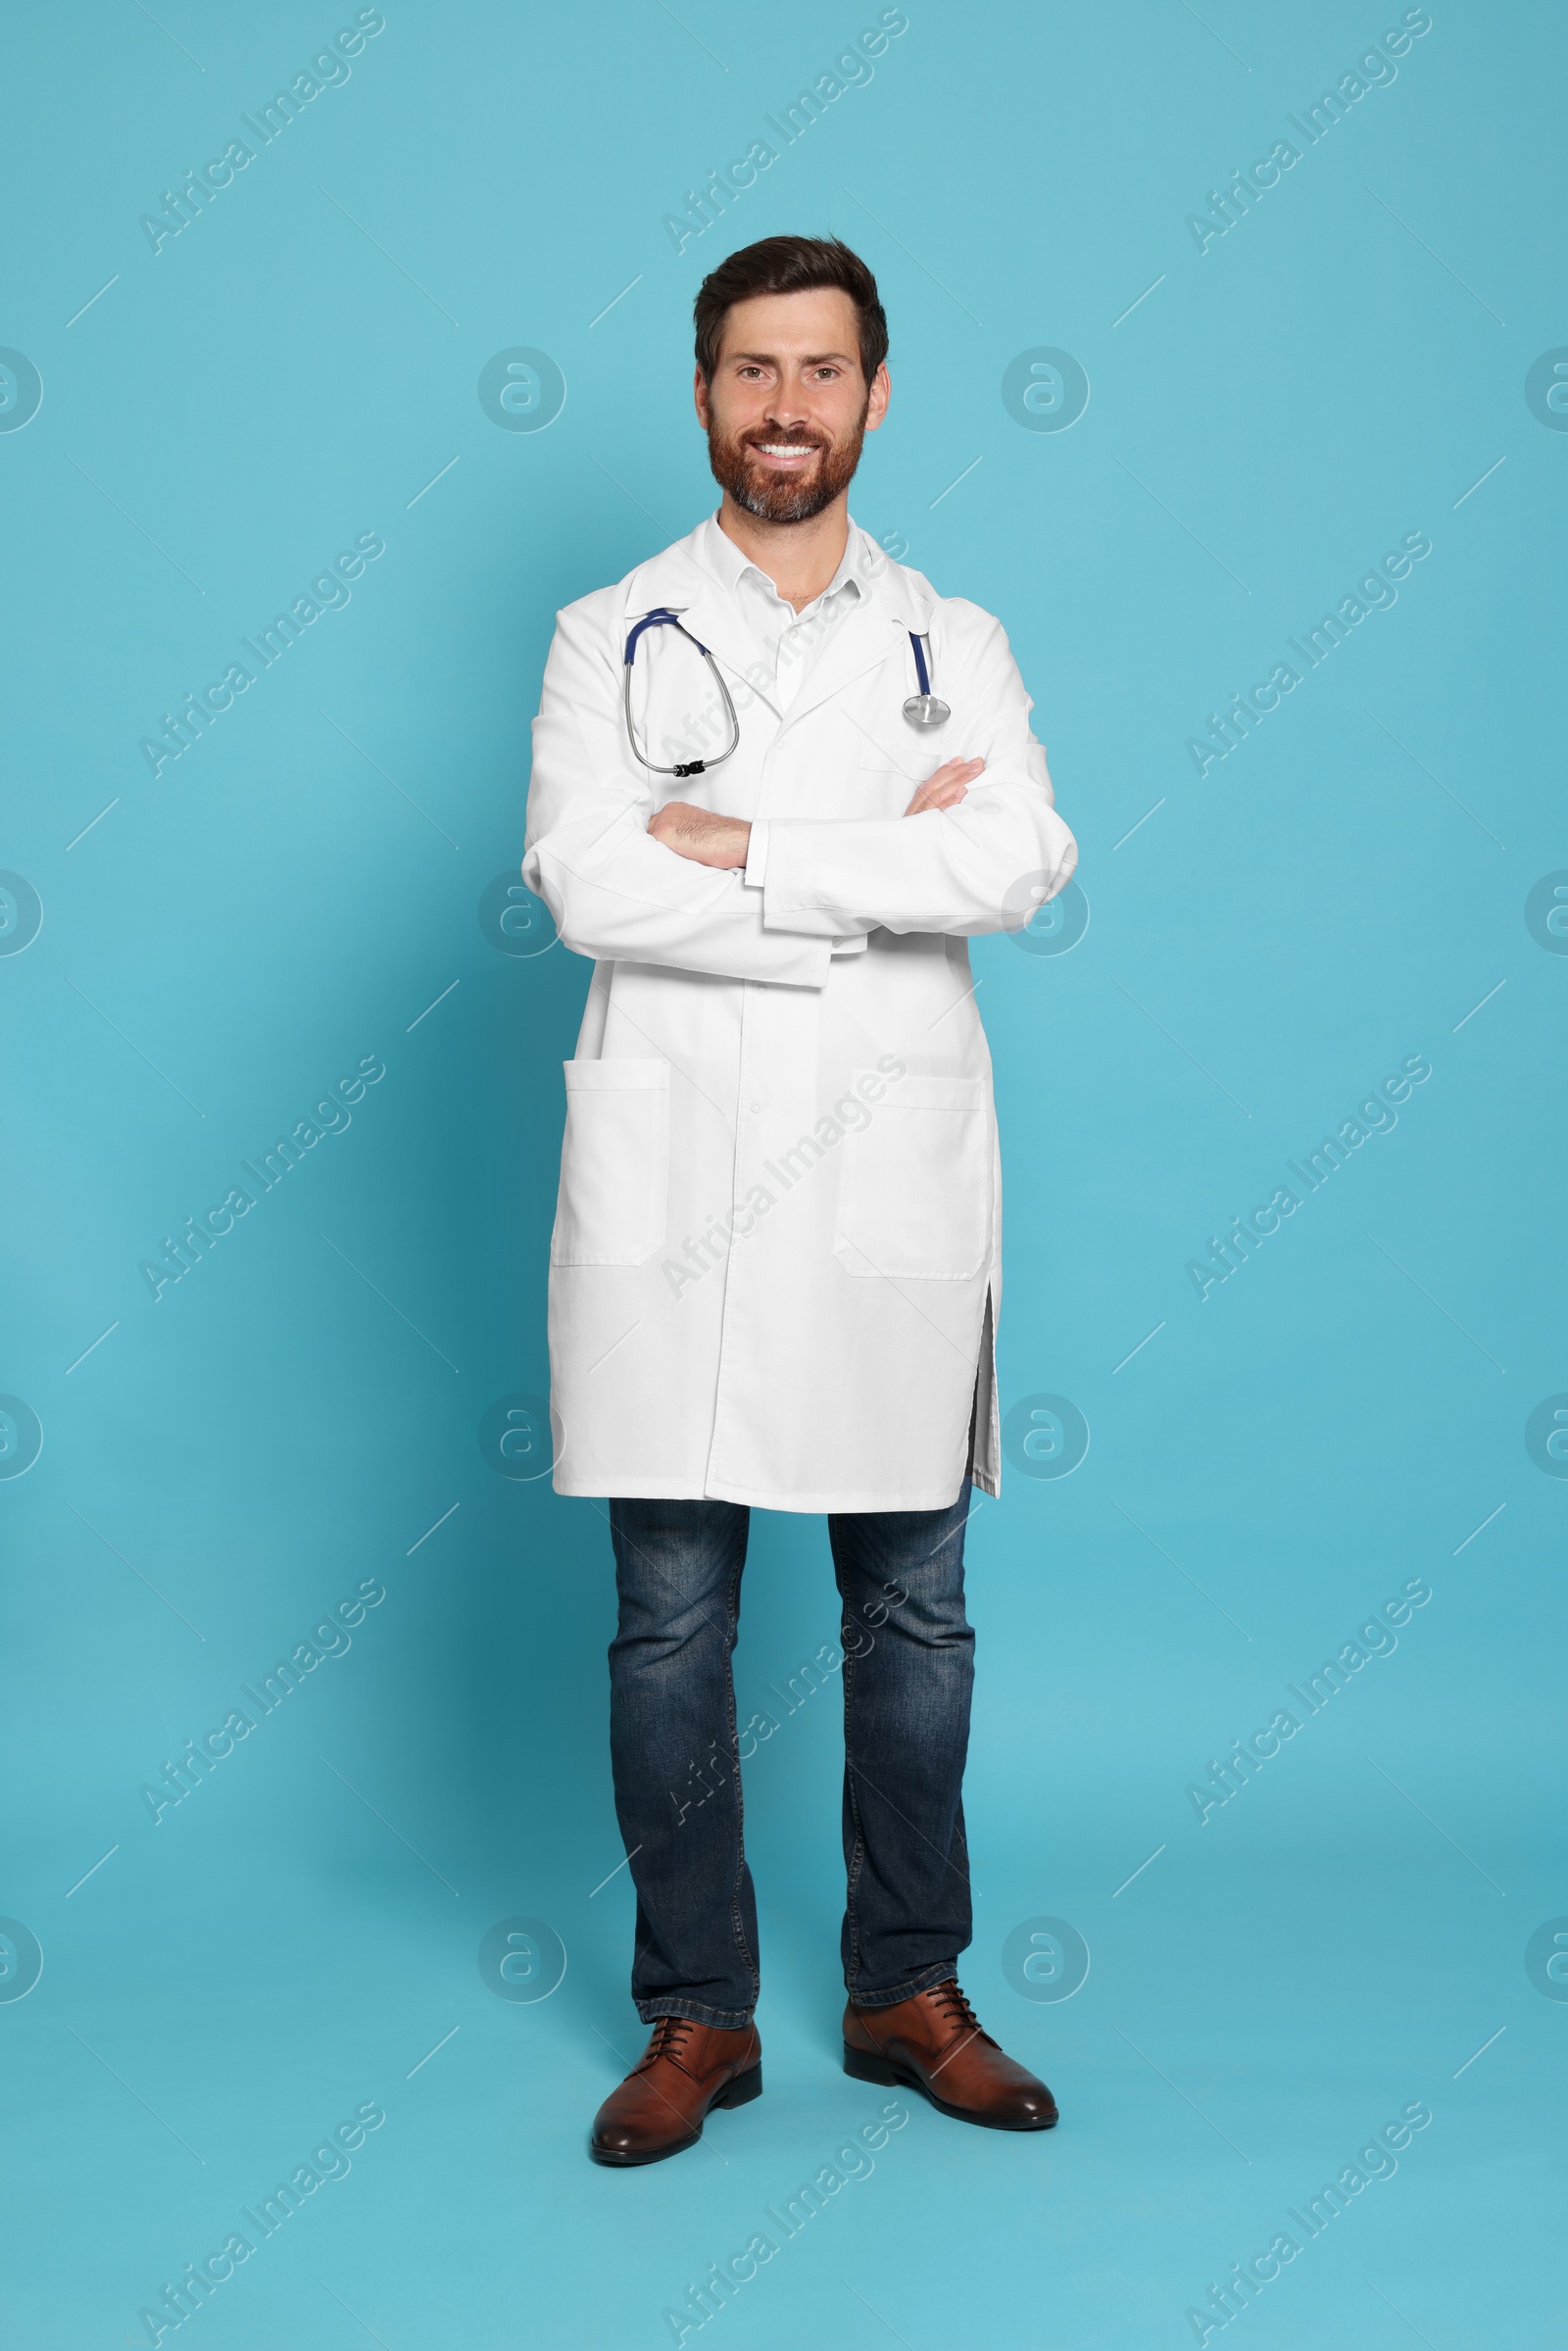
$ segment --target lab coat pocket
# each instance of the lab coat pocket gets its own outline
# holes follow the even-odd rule
[[[554,1265],[631,1265],[641,1263],[659,1249],[665,1236],[668,1183],[668,1062],[656,1059],[607,1058],[564,1062],[567,1107],[557,1212],[550,1249]]]
[[[894,1082],[885,1098],[870,1108],[870,1123],[846,1137],[835,1255],[845,1270],[853,1275],[967,1281],[985,1270],[990,1235],[991,1152],[985,1084],[981,1078],[909,1075]]]

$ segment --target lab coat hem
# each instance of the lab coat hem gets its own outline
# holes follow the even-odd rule
[[[710,1480],[698,1488],[690,1479],[655,1480],[639,1477],[628,1480],[589,1483],[552,1479],[555,1493],[573,1498],[713,1499],[785,1513],[809,1514],[891,1512],[951,1509],[957,1498],[965,1473],[960,1473],[950,1489],[945,1486],[918,1493],[865,1491],[849,1494],[781,1494],[760,1491],[718,1480]],[[995,1490],[979,1476],[973,1480],[989,1493]]]

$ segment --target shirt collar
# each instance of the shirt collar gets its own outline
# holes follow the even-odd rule
[[[720,527],[716,513],[706,519],[698,533],[698,560],[731,597],[750,574],[771,597],[781,601],[775,584]],[[864,575],[865,566],[861,552],[862,532],[851,517],[844,556],[828,587],[794,618],[804,618],[806,613],[839,594],[846,587],[853,589],[858,600],[865,594]]]

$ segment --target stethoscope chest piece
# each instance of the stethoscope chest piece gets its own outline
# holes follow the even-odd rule
[[[920,636],[910,631],[909,638],[915,665],[919,691],[903,703],[903,713],[906,721],[918,729],[928,729],[944,725],[951,717],[951,707],[931,693],[931,681],[924,648]]]

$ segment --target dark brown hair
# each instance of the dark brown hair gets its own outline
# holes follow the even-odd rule
[[[717,364],[724,320],[733,304],[760,295],[778,295],[834,287],[848,294],[857,310],[862,369],[867,385],[888,354],[889,342],[887,319],[871,270],[842,240],[781,235],[768,237],[732,254],[702,281],[694,304],[697,364],[705,381],[710,383]]]

